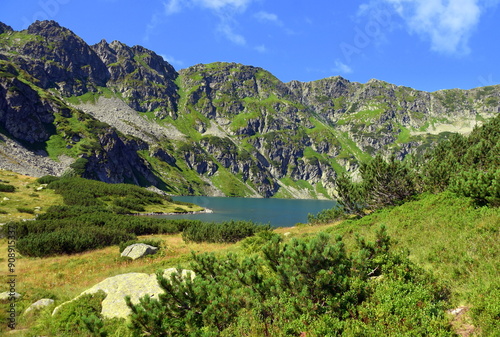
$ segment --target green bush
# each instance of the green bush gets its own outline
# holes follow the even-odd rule
[[[146,296],[135,305],[127,298],[127,303],[131,310],[131,329],[136,336],[178,336],[297,336],[301,335],[314,336],[452,336],[444,311],[446,304],[443,288],[437,284],[430,274],[417,267],[404,255],[391,252],[389,239],[383,229],[377,233],[377,241],[369,244],[360,238],[358,250],[348,255],[341,239],[333,240],[324,233],[307,239],[294,239],[284,244],[278,236],[272,236],[259,254],[249,255],[230,254],[218,257],[214,254],[193,255],[193,262],[190,267],[196,275],[195,279],[183,278],[180,271],[166,280],[160,273],[156,274],[165,294],[156,299]]]
[[[91,334],[88,328],[86,322],[90,317],[95,318],[101,318],[102,302],[106,296],[106,295],[102,290],[94,294],[86,294],[74,301],[68,303],[61,307],[53,317],[50,328],[54,336],[86,336],[90,337],[95,335]]]
[[[0,183],[0,192],[8,192],[10,193],[15,191],[15,187],[13,186],[8,184],[4,184]]]
[[[325,209],[319,212],[316,215],[308,213],[308,223],[312,225],[316,225],[325,224],[344,219],[346,216],[346,214],[343,208],[342,208],[336,207],[338,208]]]
[[[37,182],[40,184],[48,184],[54,181],[56,181],[60,179],[61,178],[54,176],[50,175],[46,175],[37,179]]]
[[[127,208],[132,207],[134,208],[150,204],[162,204],[164,200],[169,200],[169,197],[163,197],[158,194],[135,185],[127,184],[108,184],[103,182],[81,178],[73,177],[69,178],[64,178],[51,182],[48,186],[48,188],[54,189],[56,193],[61,194],[66,205],[85,206],[104,206],[104,201],[97,198],[109,199],[109,197],[118,198],[116,203],[122,203],[118,207]]]
[[[500,206],[500,169],[497,169],[484,172],[475,170],[471,171],[465,171],[458,173],[455,177],[451,179],[450,186],[451,191],[463,196],[473,198],[478,205],[485,205]]]
[[[86,227],[64,228],[55,231],[38,233],[31,233],[24,237],[20,238],[17,242],[17,248],[22,255],[40,257],[62,254],[72,254],[103,247],[111,245],[116,245],[123,241],[133,240],[135,236],[120,230],[91,226]]]
[[[126,209],[127,209],[139,212],[144,212],[145,208],[140,204],[137,203],[137,200],[129,198],[125,198],[121,199],[116,199],[112,202],[117,206],[121,208]]]
[[[194,222],[188,226],[183,231],[182,236],[185,241],[220,243],[233,243],[253,235],[257,232],[270,229],[270,225],[263,225],[248,221],[238,221],[230,220],[232,221],[218,223]]]
[[[34,209],[25,207],[17,207],[17,211],[21,213],[34,214],[35,214],[35,213]]]

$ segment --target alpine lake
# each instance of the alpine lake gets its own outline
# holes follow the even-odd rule
[[[290,227],[300,223],[307,223],[309,213],[316,214],[322,210],[332,208],[338,204],[332,200],[290,199],[253,198],[216,197],[198,196],[177,196],[172,198],[177,201],[190,202],[212,211],[214,213],[183,214],[181,215],[155,215],[155,217],[163,217],[171,219],[194,219],[209,222],[221,222],[233,220],[243,220],[252,221],[257,223],[268,224],[275,228],[280,227]]]

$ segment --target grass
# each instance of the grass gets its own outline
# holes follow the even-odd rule
[[[408,143],[410,140],[410,130],[407,128],[401,126],[401,130],[396,141],[396,143],[402,144],[404,143]]]
[[[9,221],[34,218],[35,215],[52,205],[61,204],[63,198],[52,190],[46,189],[41,185],[37,183],[35,178],[19,174],[4,170],[0,170],[0,180],[4,183],[11,185],[15,187],[15,191],[11,193],[4,192],[0,192],[0,223],[5,223]],[[35,214],[21,212],[17,209],[28,209],[35,210]]]
[[[22,295],[22,299],[17,304],[17,313],[22,313],[32,303],[42,298],[53,298],[56,306],[75,297],[85,290],[109,277],[125,273],[136,272],[152,274],[159,269],[181,266],[187,266],[191,252],[225,252],[233,250],[238,246],[226,244],[185,243],[180,235],[158,235],[154,238],[163,240],[165,249],[152,256],[134,261],[120,257],[118,246],[113,246],[80,254],[68,255],[46,258],[36,258],[18,257],[16,264],[16,291]],[[10,335],[15,336],[26,336],[23,330],[28,328],[34,323],[27,318],[21,315],[18,320],[18,332]],[[0,244],[1,256],[6,256],[7,248],[6,239],[1,239]],[[7,291],[3,276],[0,292]],[[1,269],[3,274],[6,263],[2,263]],[[0,327],[0,335],[5,327],[3,323]],[[138,239],[152,238],[149,236],[143,236]],[[4,317],[2,312],[0,316],[2,323]]]
[[[227,196],[236,197],[246,197],[254,195],[254,194],[245,183],[239,180],[236,176],[231,174],[228,170],[221,166],[219,166],[218,171],[210,178],[213,184]]]
[[[500,268],[500,208],[477,208],[468,198],[459,198],[449,192],[436,195],[421,195],[401,206],[381,210],[368,215],[361,219],[354,219],[318,226],[303,225],[274,230],[288,240],[295,237],[309,237],[323,231],[335,236],[342,236],[348,250],[353,248],[356,235],[361,235],[372,241],[375,230],[384,224],[395,245],[395,249],[401,251],[409,250],[411,260],[434,274],[450,291],[450,309],[462,306],[470,309],[462,321],[454,321],[455,329],[459,330],[468,324],[479,335],[494,336],[495,321],[496,303],[500,303],[500,283],[498,279]],[[152,238],[163,240],[165,249],[153,256],[133,261],[120,258],[118,246],[114,246],[79,254],[42,258],[17,257],[16,266],[18,292],[24,295],[18,305],[19,312],[40,298],[54,298],[57,305],[73,297],[107,277],[130,272],[154,273],[158,269],[180,266],[187,267],[190,259],[190,252],[214,252],[218,254],[241,251],[241,244],[200,244],[184,242],[180,234],[145,236],[139,239]],[[16,186],[16,191],[8,195],[18,202],[10,207],[34,207],[30,195],[36,186],[35,179],[0,170],[2,182]],[[49,190],[36,191],[40,196],[39,206],[57,203],[60,199]],[[2,274],[6,267],[7,240],[0,239]],[[35,322],[24,319],[21,315],[19,328],[28,328]],[[1,282],[0,291],[6,291],[7,283]],[[12,336],[28,336],[21,331]]]
[[[343,235],[347,244],[354,242],[355,235],[369,237],[375,228],[382,224],[386,225],[389,235],[397,242],[396,247],[401,250],[409,250],[411,259],[419,265],[432,272],[442,282],[448,286],[451,292],[451,302],[453,307],[464,306],[472,309],[472,315],[479,317],[484,316],[484,301],[491,303],[500,303],[500,282],[498,278],[500,270],[500,208],[476,208],[470,199],[460,198],[450,193],[443,193],[438,195],[424,195],[401,206],[376,212],[359,220],[351,220],[327,229],[331,233]],[[489,310],[500,313],[500,308],[493,306]],[[475,324],[485,323],[477,320]]]

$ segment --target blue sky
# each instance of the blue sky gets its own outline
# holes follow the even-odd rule
[[[161,55],[178,70],[200,63],[208,63],[218,61],[235,62],[264,68],[285,82],[292,80],[309,81],[339,75],[349,80],[363,83],[373,78],[426,91],[456,88],[466,89],[500,83],[499,57],[500,53],[500,23],[499,0],[373,0],[351,1],[329,0],[305,1],[287,0],[87,0],[2,0],[0,4],[0,20],[18,30],[24,29],[35,20],[51,19],[72,30],[91,45],[103,39],[109,41],[118,40],[130,45],[142,45]]]

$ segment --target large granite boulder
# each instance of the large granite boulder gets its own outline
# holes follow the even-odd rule
[[[133,259],[133,260],[149,255],[155,254],[158,250],[158,248],[153,246],[142,243],[137,243],[129,246],[125,248],[121,254],[122,257],[128,257]]]
[[[147,295],[153,298],[158,298],[158,295],[163,292],[157,281],[156,274],[136,273],[127,273],[108,278],[97,284],[91,288],[81,293],[79,296],[72,300],[73,301],[86,294],[94,294],[101,290],[106,294],[106,298],[102,301],[102,315],[106,318],[126,318],[131,312],[126,304],[125,297],[129,295],[133,304],[139,303],[139,299]],[[164,269],[163,276],[168,279],[177,269],[175,268]],[[187,270],[183,270],[182,275],[185,279],[189,275],[194,279],[194,272]],[[53,310],[53,315],[59,311],[63,306],[70,302],[65,302]]]

